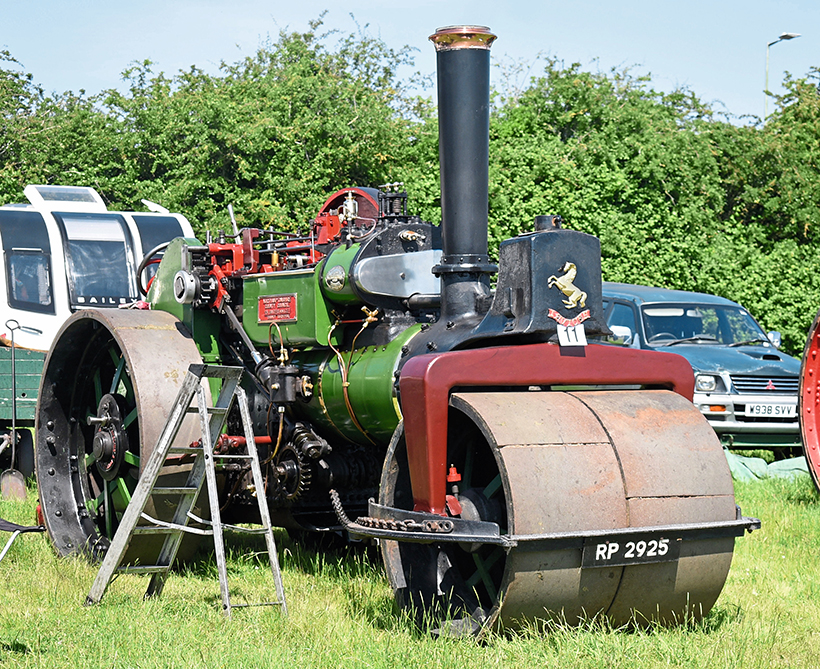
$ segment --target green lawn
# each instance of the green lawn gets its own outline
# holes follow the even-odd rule
[[[290,615],[286,619],[274,608],[237,609],[231,622],[221,616],[215,565],[208,558],[171,577],[160,600],[142,601],[147,578],[123,575],[112,584],[101,605],[89,609],[81,605],[97,571],[84,561],[55,558],[44,535],[22,535],[0,566],[3,589],[0,599],[0,665],[28,667],[388,667],[396,669],[415,667],[630,667],[817,667],[820,663],[820,502],[808,477],[793,482],[777,480],[737,485],[736,494],[745,514],[760,517],[764,528],[737,541],[733,566],[725,588],[712,613],[703,623],[681,628],[625,631],[594,624],[581,628],[556,628],[513,635],[493,636],[481,643],[468,639],[433,639],[414,629],[407,617],[396,611],[378,558],[364,553],[320,554],[296,545],[283,533],[278,539]],[[234,547],[228,560],[234,596],[252,601],[273,597],[272,578],[256,555],[247,555],[248,544]],[[33,523],[35,493],[27,503],[0,501],[0,516],[20,523]],[[3,544],[10,535],[0,532]]]

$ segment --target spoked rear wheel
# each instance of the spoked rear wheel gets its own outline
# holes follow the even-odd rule
[[[57,552],[62,555],[82,553],[99,560],[107,549],[135,489],[142,467],[153,449],[189,365],[202,362],[195,345],[181,333],[179,322],[168,313],[108,310],[77,312],[61,329],[46,361],[37,412],[37,478],[45,524]],[[141,537],[133,542],[125,561],[147,563],[158,548],[157,537]],[[199,437],[193,416],[182,427],[176,443],[183,446]],[[186,465],[163,469],[163,483],[169,485],[186,477]],[[160,518],[169,516],[173,509],[151,508]]]

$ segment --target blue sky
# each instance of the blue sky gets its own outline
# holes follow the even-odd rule
[[[326,8],[325,26],[350,31],[358,25],[369,24],[369,31],[395,47],[407,44],[416,47],[416,69],[432,75],[435,68],[434,49],[426,38],[439,26],[466,23],[487,25],[499,36],[493,51],[494,60],[533,62],[539,53],[559,58],[567,64],[577,61],[589,69],[631,66],[635,73],[651,73],[654,86],[666,90],[685,85],[706,101],[733,114],[763,116],[766,44],[785,32],[798,32],[802,37],[772,46],[770,54],[770,90],[779,92],[784,70],[801,77],[819,63],[820,3],[799,0],[778,2],[761,0],[692,0],[674,3],[667,0],[552,0],[509,2],[502,0],[426,0],[382,2],[375,0],[300,0],[296,2],[249,0],[149,0],[125,2],[121,0],[0,0],[0,48],[8,49],[47,91],[84,90],[90,93],[122,85],[120,74],[131,62],[149,59],[157,63],[155,69],[170,75],[194,65],[215,73],[221,60],[232,62],[252,53],[269,35],[275,38],[280,29],[302,30]],[[492,75],[498,84],[503,71],[495,67]]]

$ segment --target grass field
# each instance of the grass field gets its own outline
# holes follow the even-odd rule
[[[735,486],[744,514],[762,518],[763,529],[737,541],[732,569],[717,605],[702,623],[672,629],[616,630],[595,622],[579,629],[559,627],[493,636],[481,643],[468,639],[434,639],[415,629],[407,617],[396,610],[378,558],[364,553],[320,554],[293,544],[284,533],[278,538],[290,616],[285,618],[274,608],[237,609],[231,621],[224,620],[219,608],[219,587],[213,560],[205,558],[186,571],[171,576],[160,600],[142,601],[146,577],[122,576],[113,583],[101,605],[90,608],[81,605],[97,571],[84,561],[55,558],[44,535],[22,535],[0,565],[0,666],[5,667],[388,667],[398,669],[417,667],[591,667],[818,667],[820,659],[820,502],[807,476],[794,481],[772,480]],[[251,601],[274,596],[269,572],[246,545],[231,550],[229,565],[233,593]],[[36,493],[31,491],[27,502],[0,501],[0,516],[19,523],[33,524]],[[10,535],[0,532],[1,543]]]

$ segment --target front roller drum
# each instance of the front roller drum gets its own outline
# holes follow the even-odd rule
[[[162,311],[111,310],[79,311],[68,320],[58,334],[46,360],[37,406],[37,477],[41,507],[47,531],[58,555],[83,554],[99,560],[108,548],[144,466],[154,448],[190,364],[201,364],[202,360],[192,339],[174,317]],[[164,537],[141,535],[133,539],[124,560],[128,563],[152,564]],[[181,463],[163,468],[158,484],[162,486],[184,485],[191,464]],[[154,517],[171,520],[178,497],[156,498],[145,511]],[[195,416],[186,417],[174,444],[185,447],[199,438],[199,425]],[[180,554],[183,558],[194,551],[195,543],[187,536]]]
[[[451,513],[460,506],[463,519],[495,521],[508,536],[591,531],[606,536],[606,530],[735,520],[737,513],[728,465],[715,434],[697,409],[680,395],[667,391],[625,391],[456,393],[451,398],[448,437],[448,460],[452,498],[448,506]],[[582,548],[522,542],[507,550],[488,544],[429,545],[382,541],[387,574],[400,604],[416,612],[421,623],[443,632],[474,632],[492,625],[515,628],[535,619],[574,623],[603,614],[613,625],[658,623],[671,624],[703,618],[713,606],[725,582],[732,559],[734,537],[719,537],[681,541],[679,560],[596,567],[582,566]],[[382,481],[381,504],[411,510],[413,506],[403,436],[397,433],[389,450]]]

